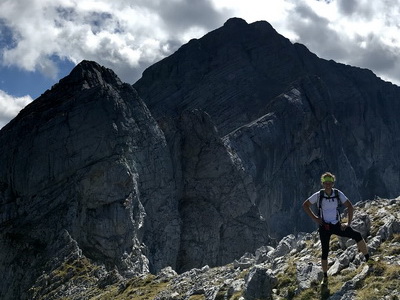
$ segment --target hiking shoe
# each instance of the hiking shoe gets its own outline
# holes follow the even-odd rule
[[[322,287],[323,286],[327,286],[328,284],[328,277],[326,277],[324,276],[321,282]]]

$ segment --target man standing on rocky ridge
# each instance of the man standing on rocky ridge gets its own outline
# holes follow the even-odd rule
[[[354,230],[351,226],[354,208],[348,198],[340,190],[332,188],[335,182],[335,176],[329,172],[325,172],[321,177],[322,190],[316,192],[303,202],[303,208],[308,215],[319,225],[319,233],[322,251],[321,262],[324,277],[321,284],[326,285],[328,281],[327,273],[328,269],[328,259],[330,237],[333,234],[340,236],[354,239],[357,243],[358,250],[363,253],[366,261],[369,261],[369,255],[366,243],[359,232]],[[340,223],[339,202],[347,207],[348,215],[347,223]],[[319,212],[317,217],[311,209],[311,205],[316,204]]]

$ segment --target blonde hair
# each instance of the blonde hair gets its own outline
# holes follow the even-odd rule
[[[323,178],[328,177],[332,177],[335,182],[336,180],[335,174],[334,176],[333,174],[329,172],[326,172],[322,174],[321,177],[321,182],[323,182]]]

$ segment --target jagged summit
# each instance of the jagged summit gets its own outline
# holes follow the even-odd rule
[[[54,113],[52,109],[63,105],[67,105],[67,102],[76,99],[72,96],[78,94],[85,90],[93,88],[98,88],[102,86],[108,86],[109,88],[121,86],[123,84],[115,73],[110,69],[104,67],[93,61],[84,60],[76,66],[73,69],[69,74],[31,103],[24,108],[12,121],[3,128],[4,131],[18,123],[25,122],[28,126],[32,126],[34,122],[36,122],[35,118],[44,117],[47,111],[51,111],[48,117],[51,118]],[[67,111],[69,109],[63,108]]]
[[[234,40],[239,40],[246,41],[242,38],[246,35],[242,33],[245,33],[249,34],[253,36],[256,30],[260,35],[260,33],[265,36],[270,35],[278,35],[280,36],[278,32],[274,29],[270,23],[264,20],[257,21],[253,23],[248,23],[243,19],[234,17],[229,19],[228,19],[220,29],[224,33]],[[247,36],[247,41],[250,41],[251,37]],[[210,33],[206,35],[207,37]]]
[[[248,24],[244,19],[236,17],[234,17],[229,19],[224,23],[225,28],[226,27],[233,26],[237,27],[244,26],[248,25]]]
[[[69,85],[71,86],[80,85],[84,88],[96,87],[96,86],[108,84],[112,86],[117,86],[123,84],[113,70],[104,67],[93,61],[84,60],[72,69],[69,75],[61,80],[60,81],[59,85]]]

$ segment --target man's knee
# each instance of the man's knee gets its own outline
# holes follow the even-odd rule
[[[357,231],[350,227],[348,227],[342,236],[350,238],[355,240],[357,243],[364,239],[363,238],[360,232]]]
[[[357,233],[354,239],[357,243],[361,242],[363,239],[362,235],[360,234],[362,233],[357,232]]]
[[[356,231],[354,231],[353,238],[357,243],[358,243],[363,240],[363,238],[360,232]]]
[[[329,247],[322,247],[321,259],[323,260],[327,260],[328,259]]]

